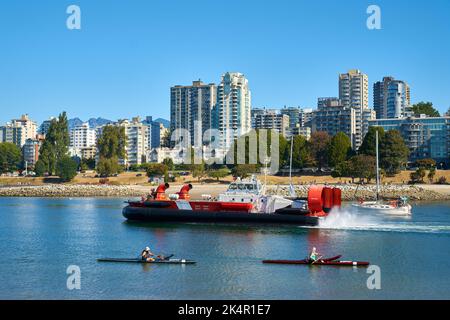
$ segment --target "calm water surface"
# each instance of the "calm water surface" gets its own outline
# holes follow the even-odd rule
[[[318,228],[282,227],[254,227],[195,224],[148,224],[127,222],[120,214],[124,199],[78,199],[0,198],[0,299],[272,299],[418,299],[450,299],[450,203],[415,204],[411,219],[365,216],[347,209],[334,213]],[[367,260],[381,268],[381,290],[368,290],[366,284],[368,275],[365,268],[317,267],[261,264],[262,259],[302,259],[311,246],[315,246],[326,255],[343,254],[346,259]],[[197,260],[197,265],[154,265],[99,263],[95,260],[100,257],[135,257],[148,244],[156,252],[175,253],[177,257]],[[67,277],[66,270],[69,265],[78,265],[81,270],[81,290],[68,290],[66,284]]]

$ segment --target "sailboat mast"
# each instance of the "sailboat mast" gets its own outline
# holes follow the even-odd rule
[[[378,137],[378,130],[376,130],[376,200],[379,200],[379,186],[380,182],[379,177],[379,151],[378,142],[379,144]]]
[[[292,160],[293,154],[292,156],[293,152],[293,140],[294,136],[292,134],[291,138],[290,155],[290,162],[289,173],[290,185],[292,185]]]

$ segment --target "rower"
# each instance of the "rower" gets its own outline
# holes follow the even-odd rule
[[[147,261],[153,261],[154,259],[153,257],[154,255],[151,251],[149,247],[148,246],[142,251],[141,255],[141,259]]]
[[[317,251],[316,247],[313,247],[312,250],[309,255],[309,261],[312,263],[316,262],[323,257],[317,252]]]

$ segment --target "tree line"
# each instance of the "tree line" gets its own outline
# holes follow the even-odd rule
[[[353,181],[355,178],[371,180],[375,175],[375,146],[375,135],[377,130],[379,134],[379,144],[380,166],[384,173],[388,175],[394,175],[400,171],[406,165],[409,155],[409,151],[400,133],[396,130],[392,130],[385,132],[382,127],[371,127],[365,137],[361,146],[357,152],[353,150],[350,138],[344,132],[339,132],[335,135],[331,136],[326,132],[313,132],[309,140],[304,137],[299,135],[292,138],[292,169],[301,169],[313,167],[320,170],[324,168],[333,168],[332,175],[335,177],[351,177]],[[290,141],[280,135],[279,150],[280,167],[288,167],[290,162]],[[258,169],[263,165],[259,164],[253,168],[246,166],[247,169]],[[245,136],[239,139],[247,139]],[[238,168],[243,165],[236,165]],[[259,135],[257,131],[258,140]]]

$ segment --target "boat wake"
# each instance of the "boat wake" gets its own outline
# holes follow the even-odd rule
[[[450,225],[442,225],[442,223],[422,222],[412,222],[410,217],[387,217],[383,215],[365,214],[352,208],[343,208],[341,209],[334,209],[330,212],[329,216],[322,220],[316,228],[332,230],[344,230],[367,231],[390,232],[421,233],[431,233],[450,234]]]

